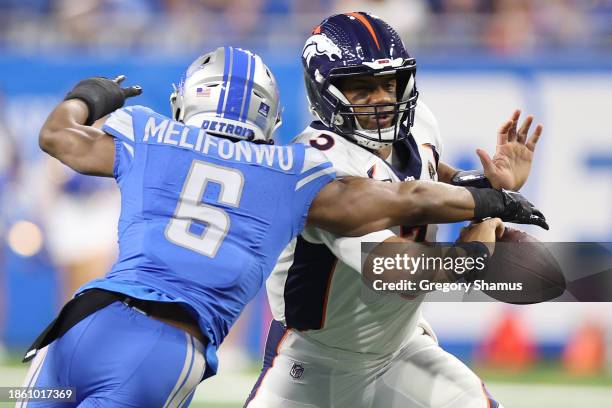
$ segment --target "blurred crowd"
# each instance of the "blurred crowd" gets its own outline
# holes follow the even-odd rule
[[[387,20],[400,31],[410,49],[423,49],[441,52],[457,49],[508,55],[525,54],[548,50],[578,49],[603,53],[612,48],[612,0],[281,0],[0,0],[0,47],[33,53],[58,47],[79,47],[87,49],[152,50],[168,54],[192,52],[211,44],[238,42],[243,46],[272,47],[300,44],[307,32],[323,17],[333,12],[369,11]]]

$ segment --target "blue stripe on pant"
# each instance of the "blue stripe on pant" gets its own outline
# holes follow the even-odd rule
[[[488,402],[488,407],[491,408],[500,408],[500,404],[495,400],[494,400],[492,396],[484,384],[485,383],[482,383],[482,387]]]
[[[205,368],[203,345],[195,338],[182,330],[146,316],[138,311],[117,301],[82,320],[63,336],[52,343],[42,355],[34,360],[25,383],[31,382],[35,387],[75,387],[77,398],[77,403],[24,402],[16,407],[54,408],[59,407],[165,407],[172,408],[188,406],[196,386],[202,380]]]
[[[278,347],[280,343],[287,331],[287,330],[279,321],[273,320],[271,322],[265,347],[265,351],[263,365],[260,375],[257,381],[253,387],[249,396],[244,405],[245,408],[255,396],[267,372],[272,366],[274,358],[278,355]]]

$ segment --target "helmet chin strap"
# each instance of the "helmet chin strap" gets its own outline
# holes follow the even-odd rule
[[[400,100],[403,101],[407,99],[414,88],[415,82],[415,76],[410,74],[410,78],[405,88]]]

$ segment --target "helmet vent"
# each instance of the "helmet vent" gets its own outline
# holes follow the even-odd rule
[[[265,98],[257,91],[255,89],[253,92],[258,98],[263,99]]]
[[[210,61],[210,56],[206,56],[203,61],[202,60],[201,66],[203,66],[209,63]]]

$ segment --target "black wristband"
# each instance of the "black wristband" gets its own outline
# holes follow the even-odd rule
[[[89,113],[85,125],[89,126],[99,119],[122,107],[125,101],[125,97],[119,85],[111,80],[106,78],[91,78],[80,81],[66,96],[63,100],[76,99],[80,99],[87,105]]]
[[[483,170],[470,170],[468,171],[459,171],[454,174],[451,179],[451,184],[453,185],[465,187],[486,188],[493,188],[488,178],[484,174]]]
[[[474,220],[480,220],[491,217],[498,217],[503,214],[506,208],[506,205],[503,194],[500,190],[485,188],[465,187],[472,195],[475,203],[474,216]]]

